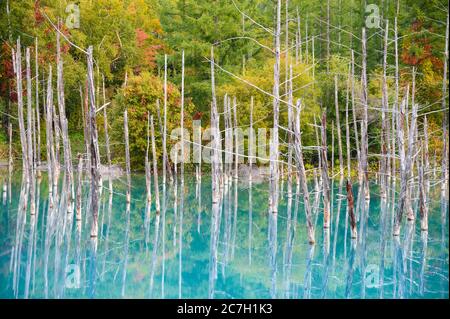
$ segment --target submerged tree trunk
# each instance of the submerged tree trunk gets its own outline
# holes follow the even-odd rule
[[[397,115],[397,141],[399,153],[400,161],[400,176],[401,186],[398,204],[394,222],[393,231],[394,236],[400,236],[400,228],[405,207],[406,195],[407,188],[406,165],[406,160],[404,136],[405,118],[405,106],[407,97],[409,93],[409,86],[407,89],[406,95],[401,104],[399,109],[394,111]]]
[[[424,153],[426,152],[424,148],[422,150],[422,160],[420,164],[419,162],[418,168],[419,172],[418,176],[419,178],[419,207],[421,222],[421,230],[423,231],[427,231],[428,229],[428,212],[427,193],[426,184],[427,182],[424,171]],[[424,145],[421,146],[424,147]]]
[[[309,191],[307,186],[307,182],[306,175],[303,158],[302,143],[301,139],[300,116],[300,109],[301,107],[300,100],[298,100],[296,106],[295,114],[293,114],[295,121],[293,126],[294,128],[294,136],[295,142],[293,145],[295,153],[296,159],[297,168],[299,172],[301,185],[302,187],[304,203],[308,234],[308,240],[310,244],[315,244],[314,231],[314,225],[312,221],[312,215],[309,198]]]
[[[323,228],[330,228],[330,182],[328,173],[327,150],[326,127],[326,112],[323,112],[322,118],[321,129],[321,138],[322,144],[321,149],[322,175],[323,197]]]
[[[350,179],[348,179],[346,184],[347,196],[348,213],[350,220],[351,232],[351,236],[352,240],[357,238],[357,234],[356,219],[354,212],[354,200],[352,186]]]

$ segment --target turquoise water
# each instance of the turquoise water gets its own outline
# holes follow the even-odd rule
[[[255,184],[250,188],[246,182],[231,185],[223,195],[218,223],[212,225],[211,183],[209,177],[204,176],[200,185],[187,173],[183,189],[180,182],[160,188],[161,214],[156,216],[154,204],[148,209],[145,199],[145,180],[143,175],[132,175],[132,201],[128,208],[125,199],[125,179],[113,181],[113,195],[104,187],[99,205],[99,237],[95,240],[90,238],[90,219],[87,180],[83,194],[82,222],[77,224],[64,208],[64,203],[49,216],[48,187],[45,175],[38,185],[38,214],[33,218],[19,207],[21,176],[12,176],[11,199],[5,192],[0,208],[0,298],[322,298],[448,298],[449,276],[447,201],[442,197],[439,186],[430,186],[429,231],[421,233],[418,220],[414,223],[404,221],[398,241],[392,238],[392,223],[396,200],[391,196],[387,203],[379,200],[377,184],[371,184],[371,198],[368,208],[364,202],[356,204],[358,223],[358,240],[351,240],[349,225],[346,219],[345,185],[339,186],[339,181],[333,181],[331,227],[330,231],[323,231],[320,193],[311,193],[314,214],[316,245],[310,246],[307,242],[303,198],[297,194],[295,184],[292,201],[288,201],[286,181],[281,187],[282,194],[277,216],[268,215],[268,183]],[[1,174],[0,183],[8,182],[7,176]],[[354,195],[358,198],[358,186],[354,185]]]

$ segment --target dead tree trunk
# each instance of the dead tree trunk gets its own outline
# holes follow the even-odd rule
[[[131,186],[130,165],[130,159],[129,142],[128,125],[128,121],[127,110],[125,110],[124,113],[124,129],[125,149],[126,170],[127,182],[127,188],[126,199],[127,203],[130,203],[131,199]]]
[[[421,222],[421,230],[423,231],[427,231],[428,229],[428,205],[427,200],[426,179],[424,171],[424,153],[426,152],[422,144],[422,160],[418,167],[419,172],[418,176],[419,180],[419,207]]]
[[[184,127],[184,91],[185,69],[185,64],[184,49],[182,52],[182,63],[181,94],[181,120],[180,118],[181,126],[181,142],[182,140],[181,147],[181,173],[182,183],[184,180],[184,174],[185,152]]]
[[[323,197],[323,228],[330,228],[330,182],[328,173],[327,152],[326,129],[326,112],[323,112],[322,116],[321,131],[321,138],[322,144],[321,149],[322,175]]]
[[[329,72],[329,67],[330,49],[330,0],[327,0],[327,13],[326,32],[326,51],[327,75]]]
[[[63,144],[64,163],[65,169],[65,177],[67,182],[66,186],[67,196],[67,212],[72,214],[73,210],[73,174],[71,152],[71,148],[68,133],[68,125],[65,110],[64,86],[63,79],[63,63],[61,57],[59,33],[57,33],[57,98],[58,102],[61,133]]]
[[[169,163],[169,159],[167,153],[167,97],[168,93],[167,88],[167,55],[165,55],[164,78],[164,118],[162,142],[163,146],[163,184],[167,183],[166,182],[166,179],[167,171],[169,171],[169,177],[170,181],[173,181],[173,178],[170,165]]]
[[[220,197],[220,156],[219,152],[221,148],[220,134],[219,127],[219,117],[217,109],[217,103],[215,91],[214,51],[215,50],[211,46],[211,81],[212,93],[211,116],[211,122],[212,138],[213,154],[211,159],[212,173],[212,201],[213,205],[219,203]]]
[[[159,189],[158,174],[157,161],[156,146],[155,139],[155,135],[153,121],[153,116],[151,116],[150,119],[150,125],[152,144],[152,150],[153,170],[154,182],[155,200],[155,204],[156,214],[159,215],[160,213],[160,206]]]
[[[76,221],[81,221],[82,217],[81,211],[82,209],[82,183],[83,163],[83,159],[82,154],[78,154],[78,178],[77,183],[76,204]]]
[[[17,95],[18,113],[19,131],[22,151],[23,171],[26,176],[27,181],[29,182],[29,178],[28,173],[29,172],[28,163],[29,163],[28,158],[27,142],[23,111],[23,96],[22,81],[21,50],[20,37],[17,41],[16,51],[11,55],[16,58],[13,62],[14,69],[16,76],[16,89]]]
[[[160,102],[158,98],[156,101],[156,107],[158,120],[159,128],[160,135],[163,140],[164,132],[163,122],[161,117],[160,106]],[[170,173],[168,174],[171,176],[171,167],[170,163],[168,159],[168,155],[164,160],[164,155],[163,158],[163,164],[166,163],[165,165],[166,169],[166,173]],[[169,178],[171,181],[172,177],[170,177]],[[164,164],[163,167],[164,169]]]
[[[292,124],[294,123],[293,118],[293,111],[292,107],[293,103],[293,85],[292,80],[293,76],[292,65],[290,67],[289,85],[288,98],[288,157],[287,172],[288,183],[287,190],[288,194],[287,195],[289,199],[292,198],[292,174],[292,145],[293,141],[292,130],[293,132]]]
[[[41,175],[39,168],[41,164],[41,141],[40,118],[39,95],[39,76],[38,53],[38,40],[36,36],[35,41],[35,87],[36,93],[35,91],[36,100],[35,104],[36,112],[36,118],[37,132],[36,137],[37,137],[36,160],[36,165],[38,169],[37,174],[39,178]]]
[[[32,98],[32,84],[31,75],[30,52],[30,48],[26,48],[26,71],[27,93],[27,135],[28,167],[29,171],[28,173],[30,185],[30,213],[33,217],[36,211],[35,204],[36,189],[35,178],[33,147],[32,132],[33,128],[32,117],[33,119]]]
[[[428,126],[427,117],[425,114],[424,118],[423,127],[424,140],[423,138],[423,160],[424,170],[423,175],[424,173],[424,178],[427,194],[429,191],[430,186],[429,177],[430,170],[429,151],[429,145],[428,130]]]
[[[255,153],[255,140],[253,128],[253,112],[254,100],[253,96],[251,96],[250,105],[250,122],[249,126],[248,145],[248,153],[249,173],[249,177],[248,175],[249,180],[250,188],[252,183],[253,165]]]
[[[392,162],[393,175],[396,176],[396,161],[395,152],[396,148],[395,146],[396,140],[395,135],[395,119],[399,117],[395,113],[400,111],[399,102],[399,65],[398,56],[399,58],[398,49],[398,40],[397,21],[397,17],[395,17],[394,22],[394,40],[395,62],[395,97],[393,109],[394,110],[393,115],[393,124],[392,128],[393,134],[393,148],[394,152]],[[396,180],[394,177],[394,186]]]
[[[52,208],[54,204],[52,198],[52,187],[55,183],[53,181],[55,177],[54,166],[55,157],[54,148],[53,137],[54,137],[53,133],[52,118],[53,118],[52,111],[53,100],[52,77],[52,69],[50,64],[49,66],[49,70],[47,86],[47,99],[45,107],[46,107],[46,155],[47,165],[49,184],[49,207]]]
[[[403,213],[405,206],[407,186],[406,178],[406,159],[404,139],[405,115],[405,105],[407,97],[409,93],[409,88],[408,86],[406,95],[400,106],[400,110],[394,110],[397,115],[397,141],[399,153],[400,161],[400,173],[401,187],[397,209],[397,211],[394,222],[393,233],[394,236],[399,236]]]
[[[338,150],[339,154],[338,155],[339,157],[340,175],[342,179],[344,175],[343,159],[342,144],[341,133],[340,118],[339,114],[338,93],[338,77],[339,76],[335,75],[335,101],[336,117],[336,121],[338,144]]]
[[[361,146],[361,161],[363,176],[365,196],[366,200],[370,199],[369,183],[368,170],[368,110],[368,99],[367,78],[366,55],[367,57],[366,46],[366,31],[364,27],[362,30],[362,72],[361,76],[362,88],[362,93],[363,117],[362,127]]]
[[[9,160],[8,161],[8,168],[10,174],[12,172],[13,164],[12,147],[12,124],[13,123],[9,122],[8,127],[8,138],[9,142],[8,155]]]
[[[351,54],[351,91],[352,99],[351,97],[352,111],[353,121],[355,140],[357,154],[358,174],[358,179],[361,183],[362,179],[361,156],[361,152],[359,142],[358,131],[358,127],[356,118],[355,99],[355,71],[354,64],[355,66],[354,59],[354,52],[352,49]]]
[[[297,25],[298,31],[297,29],[298,36],[297,47],[299,62],[296,58],[296,63],[301,62],[299,63],[303,63],[302,44],[301,24],[301,18],[299,13],[298,6],[297,7]]]
[[[89,111],[90,155],[91,165],[90,169],[91,175],[91,208],[92,214],[91,237],[97,237],[98,233],[98,209],[99,175],[99,163],[100,165],[98,150],[98,137],[96,121],[95,96],[93,64],[93,50],[92,46],[89,46],[87,59],[88,71],[88,82],[89,106]]]
[[[279,91],[280,61],[280,45],[281,23],[281,0],[277,1],[276,19],[275,44],[275,63],[274,67],[273,104],[273,121],[272,142],[270,146],[270,190],[269,211],[272,213],[277,213],[278,207],[278,184],[279,180],[278,167],[278,129],[279,107],[279,100],[280,96]]]
[[[349,102],[349,93],[350,71],[350,67],[347,81],[346,96],[346,143],[347,171],[347,178],[350,179],[351,175],[351,150],[350,137],[349,116],[349,108],[348,110]]]
[[[300,111],[301,107],[300,100],[298,100],[296,106],[294,117],[295,121],[294,125],[294,138],[295,142],[293,145],[296,157],[297,168],[299,172],[301,185],[302,187],[304,203],[305,211],[308,233],[308,240],[310,244],[315,244],[314,231],[314,225],[312,221],[312,215],[310,203],[309,198],[309,191],[307,186],[307,182],[306,175],[303,158],[302,145],[301,137],[300,118]]]
[[[387,57],[388,35],[388,20],[386,20],[385,34],[384,43],[383,68],[382,93],[382,115],[381,124],[382,128],[381,135],[381,149],[380,172],[382,175],[380,178],[381,182],[380,197],[385,199],[387,195],[387,185],[388,163],[387,152],[388,136],[387,131],[388,127],[387,122],[386,115],[388,108],[388,92],[386,71],[387,69]]]
[[[102,82],[103,102],[104,106],[103,107],[104,127],[105,139],[106,152],[109,172],[108,173],[109,191],[110,195],[113,191],[111,172],[111,162],[110,143],[108,129],[108,121],[106,107],[106,100],[105,83],[105,79],[103,75],[102,78]]]
[[[441,188],[444,193],[447,187],[448,177],[448,142],[448,111],[445,110],[447,105],[446,100],[447,96],[447,78],[448,58],[449,54],[448,52],[449,30],[449,16],[447,13],[446,34],[445,45],[444,60],[442,92],[442,98],[441,103],[443,115],[443,152],[441,165],[442,169],[442,181]]]
[[[407,187],[406,198],[406,202],[407,216],[408,220],[414,220],[414,213],[412,208],[411,197],[411,181],[413,160],[415,149],[415,137],[416,133],[417,111],[417,106],[415,102],[415,76],[416,72],[415,67],[413,67],[412,74],[412,110],[411,121],[409,129],[408,140],[408,151],[406,159],[406,181]]]
[[[151,202],[151,176],[149,159],[150,143],[150,118],[151,116],[149,111],[147,114],[147,144],[145,156],[145,168],[146,184],[146,188],[147,194],[146,199],[149,206]]]
[[[348,213],[350,220],[351,232],[351,236],[352,240],[357,238],[357,234],[356,219],[354,212],[354,200],[352,188],[352,184],[350,180],[349,178],[346,185],[347,195]]]

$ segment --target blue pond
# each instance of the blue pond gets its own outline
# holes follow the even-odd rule
[[[132,200],[128,206],[124,195],[126,188],[124,180],[114,180],[112,195],[105,180],[99,203],[99,235],[95,240],[90,237],[91,218],[88,180],[84,184],[81,222],[75,221],[74,213],[67,213],[63,191],[58,193],[60,205],[50,208],[46,175],[37,184],[37,214],[33,217],[20,199],[27,195],[19,175],[11,177],[11,193],[5,192],[0,206],[0,298],[339,298],[449,298],[448,209],[447,195],[442,195],[440,185],[431,185],[429,192],[429,231],[421,233],[416,198],[412,204],[417,216],[415,223],[404,220],[399,238],[392,237],[392,226],[398,193],[391,191],[387,201],[380,201],[376,181],[371,182],[371,202],[359,201],[358,185],[354,184],[358,237],[355,241],[350,238],[345,185],[334,179],[332,186],[331,229],[322,229],[321,192],[311,192],[316,242],[314,246],[308,245],[302,195],[295,191],[292,199],[288,200],[286,180],[281,187],[280,203],[277,215],[268,215],[269,186],[265,182],[251,185],[240,181],[225,188],[218,218],[218,229],[212,226],[211,179],[204,175],[200,185],[188,173],[182,186],[180,181],[160,187],[161,213],[156,215],[154,197],[151,206],[147,207],[144,174],[134,174],[132,178]],[[7,174],[1,174],[0,183],[10,183]]]

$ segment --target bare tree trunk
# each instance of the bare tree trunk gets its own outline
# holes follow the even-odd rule
[[[388,163],[387,152],[388,136],[387,131],[388,127],[387,122],[386,115],[388,108],[388,92],[386,71],[387,69],[387,58],[388,36],[388,20],[386,20],[385,32],[384,43],[383,66],[382,94],[382,115],[381,124],[382,128],[381,137],[381,149],[380,172],[382,175],[380,178],[381,183],[380,192],[380,197],[385,199],[387,196],[387,185]]]
[[[447,96],[447,78],[448,58],[449,54],[448,52],[449,30],[449,16],[447,12],[446,35],[445,44],[444,61],[444,65],[442,91],[442,98],[441,102],[443,114],[443,140],[442,165],[441,163],[442,171],[442,181],[441,188],[443,193],[446,190],[448,181],[448,142],[448,111],[445,110],[447,105],[446,100]]]
[[[327,152],[326,131],[326,112],[324,111],[322,115],[321,130],[321,139],[322,143],[321,150],[322,174],[323,198],[323,228],[330,228],[330,182],[328,174]]]
[[[158,120],[160,135],[163,140],[164,138],[164,129],[163,122],[161,118],[160,106],[160,102],[158,98],[156,101],[156,107]],[[164,155],[163,157],[163,163],[167,163],[165,165],[166,169],[166,173],[169,173],[170,177],[169,179],[171,180],[171,174],[172,172],[170,168],[171,166],[169,162],[168,156],[167,155],[164,161]],[[164,164],[163,167],[164,169]]]
[[[33,216],[36,212],[35,203],[36,189],[35,176],[34,163],[33,146],[32,135],[33,125],[32,120],[33,116],[32,101],[32,84],[31,75],[30,52],[30,48],[26,48],[26,70],[27,92],[27,142],[29,178],[30,186],[30,214]]]
[[[300,122],[300,109],[301,107],[300,100],[297,101],[296,109],[294,115],[295,122],[294,125],[294,136],[295,142],[293,145],[295,151],[297,168],[299,172],[301,185],[302,187],[305,211],[308,233],[308,240],[310,244],[315,244],[314,231],[314,225],[312,221],[312,215],[309,198],[309,191],[307,186],[307,182],[306,175],[303,158],[302,147],[301,135]]]
[[[35,86],[36,102],[35,106],[36,110],[37,138],[36,158],[36,165],[38,170],[37,173],[38,177],[40,177],[41,173],[39,168],[41,164],[41,141],[40,118],[39,95],[39,75],[38,52],[38,39],[36,36],[35,41]]]
[[[8,155],[9,160],[8,163],[8,168],[10,174],[12,172],[13,164],[12,147],[12,124],[13,123],[9,122],[8,127],[8,138],[9,142]]]
[[[181,90],[181,120],[180,118],[181,126],[181,142],[182,140],[181,148],[181,152],[182,156],[181,161],[181,173],[182,183],[184,180],[184,165],[186,156],[185,153],[184,127],[184,91],[185,69],[185,64],[184,49],[182,52],[182,69]],[[184,193],[182,193],[182,196],[184,196]]]
[[[352,188],[352,184],[349,178],[347,181],[346,187],[347,193],[348,213],[350,220],[351,232],[351,236],[352,240],[357,238],[357,234],[356,219],[354,212],[354,200]]]
[[[429,147],[428,126],[427,117],[425,114],[423,125],[424,125],[423,129],[424,133],[423,146],[423,155],[424,159],[423,163],[424,167],[424,179],[426,188],[425,188],[427,193],[428,193],[430,188],[429,176],[430,170],[429,151]]]
[[[274,77],[273,96],[274,94],[273,103],[273,124],[272,141],[270,149],[270,190],[269,211],[272,213],[277,213],[278,209],[278,184],[279,180],[278,165],[278,129],[279,107],[279,100],[280,96],[279,91],[280,59],[280,45],[281,23],[281,0],[277,0],[277,4],[275,42],[275,54]]]
[[[424,149],[424,145],[422,145],[422,160],[420,164],[419,162],[418,168],[419,172],[418,176],[419,180],[419,207],[421,222],[421,230],[423,231],[427,231],[428,229],[428,205],[427,200],[426,181],[427,183],[426,178],[424,172],[424,153],[428,151]]]
[[[151,176],[149,159],[150,143],[150,118],[151,116],[149,111],[147,114],[147,144],[145,156],[145,167],[146,185],[147,197],[146,195],[147,205],[150,205],[151,201]]]
[[[333,120],[332,119],[331,128],[331,176],[335,175],[334,174],[335,154],[335,135],[334,131],[335,125]]]
[[[415,219],[411,201],[411,183],[413,159],[415,151],[415,138],[416,132],[417,110],[417,106],[415,102],[415,82],[416,70],[413,66],[412,75],[412,112],[411,121],[409,129],[408,140],[408,151],[406,159],[406,179],[407,187],[406,198],[407,220],[413,220]]]
[[[292,126],[293,122],[293,112],[292,108],[293,102],[293,85],[292,81],[293,75],[292,64],[290,67],[289,85],[288,98],[288,161],[287,168],[288,188],[287,193],[288,198],[292,198],[292,149],[293,137],[291,132],[293,131]]]
[[[49,66],[49,70],[47,86],[46,116],[46,154],[47,166],[49,183],[49,208],[53,208],[53,188],[55,176],[54,167],[55,156],[54,149],[53,137],[54,137],[53,133],[52,118],[53,118],[52,111],[53,99],[52,76],[52,69],[50,64]]]
[[[362,180],[361,156],[361,152],[359,142],[358,131],[358,127],[356,119],[355,98],[355,81],[354,56],[354,52],[352,49],[351,54],[351,92],[352,96],[351,100],[352,106],[353,124],[354,128],[355,141],[357,153],[358,173],[358,179],[360,183]]]
[[[29,178],[28,173],[29,172],[28,163],[29,163],[28,158],[27,142],[25,126],[24,122],[23,109],[23,100],[22,77],[21,54],[21,50],[20,37],[17,41],[16,51],[11,55],[16,58],[13,62],[14,69],[16,76],[16,89],[17,95],[18,113],[19,131],[22,151],[23,171],[25,175],[28,182],[29,182]]]
[[[298,6],[297,7],[297,24],[298,32],[297,30],[298,36],[297,47],[299,62],[296,58],[296,63],[301,62],[299,63],[303,63],[302,44],[301,24],[301,18],[299,13]]]
[[[156,214],[159,215],[160,213],[160,206],[159,189],[158,174],[157,161],[156,146],[155,139],[155,135],[153,121],[153,116],[151,116],[150,119],[150,126],[151,132],[152,146],[153,168],[154,184],[155,198],[155,202]]]
[[[402,220],[403,212],[405,208],[406,195],[407,189],[406,164],[406,160],[404,139],[405,113],[405,105],[407,97],[409,93],[409,88],[408,86],[406,95],[400,106],[399,110],[396,109],[395,112],[397,115],[397,141],[399,153],[400,161],[400,173],[401,187],[397,209],[397,211],[394,222],[393,233],[394,236],[400,236],[400,228]]]
[[[67,212],[72,214],[73,210],[73,174],[71,152],[71,148],[68,133],[68,125],[65,110],[64,86],[63,79],[63,63],[61,57],[60,42],[59,33],[57,33],[57,85],[58,103],[60,120],[61,134],[63,142],[64,159],[65,173],[65,177],[67,182],[67,186],[66,190],[67,194]]]
[[[398,51],[398,40],[397,21],[397,17],[395,17],[394,22],[394,35],[395,57],[395,99],[393,109],[394,110],[393,115],[393,124],[392,128],[393,134],[393,148],[394,152],[392,162],[393,174],[394,178],[396,175],[396,161],[395,152],[396,148],[395,146],[396,140],[395,135],[395,119],[399,117],[394,114],[400,111],[399,106],[399,65],[398,56],[399,58]],[[394,186],[395,184],[395,178],[394,179]]]
[[[108,173],[109,191],[110,195],[113,191],[112,181],[111,170],[111,162],[110,143],[108,129],[108,121],[106,107],[106,100],[105,83],[105,79],[103,74],[102,76],[102,81],[103,103],[104,105],[103,108],[104,126],[105,142],[107,159],[109,172]]]
[[[83,120],[84,138],[86,154],[87,164],[86,163],[87,171],[87,175],[90,180],[90,169],[91,165],[90,152],[90,134],[89,129],[90,131],[89,122],[89,110],[88,87],[88,82],[86,79],[84,90],[84,98],[83,95],[83,91],[81,87],[80,88],[80,96],[82,103],[82,109]]]
[[[238,178],[239,158],[239,150],[240,150],[238,130],[237,117],[237,104],[236,97],[234,97],[233,104],[233,110],[234,130],[234,136],[235,140],[234,145],[235,143],[234,152],[235,150],[234,167],[234,179],[237,183]]]
[[[76,221],[80,221],[82,220],[82,216],[81,212],[82,208],[82,184],[83,164],[83,159],[82,154],[78,154],[78,178],[77,183],[76,204]]]
[[[89,46],[88,51],[87,63],[88,67],[88,79],[89,107],[90,143],[90,153],[91,165],[90,169],[91,175],[91,206],[90,208],[92,212],[91,237],[97,237],[98,233],[98,209],[99,175],[99,165],[100,163],[98,151],[98,136],[96,122],[96,112],[94,80],[93,65],[93,50],[92,46]]]
[[[232,170],[231,168],[233,159],[233,136],[231,124],[230,106],[231,102],[227,94],[225,94],[223,104],[224,123],[225,137],[224,154],[219,156],[224,158],[224,172],[223,177],[224,187],[227,187],[231,178]],[[218,120],[219,124],[220,126],[220,120]]]
[[[219,117],[217,109],[217,103],[215,91],[215,84],[214,61],[214,50],[211,46],[211,81],[212,93],[211,116],[211,128],[213,136],[212,137],[213,154],[211,159],[212,173],[212,202],[214,207],[219,203],[220,197],[220,156],[219,152],[221,148],[220,134],[219,127]],[[214,210],[217,215],[216,208],[215,210]]]
[[[327,75],[329,72],[329,67],[330,49],[330,0],[327,0],[327,14],[326,33],[326,38],[327,36],[326,45],[326,55]]]
[[[366,56],[367,58],[366,45],[366,31],[364,27],[362,30],[362,73],[361,77],[362,87],[362,103],[364,112],[363,113],[362,133],[361,140],[361,157],[362,171],[364,175],[364,187],[366,201],[370,199],[369,183],[368,170],[368,110],[368,98],[367,77]]]
[[[254,100],[253,96],[251,96],[250,107],[250,122],[249,126],[248,145],[248,153],[249,173],[249,182],[250,186],[248,187],[251,187],[252,181],[253,168],[253,164],[255,153],[255,140],[253,128],[253,112]]]
[[[339,76],[335,75],[335,100],[336,116],[336,120],[338,144],[339,157],[340,173],[341,178],[343,178],[344,174],[344,169],[343,165],[344,163],[343,159],[342,144],[341,132],[340,119],[339,113],[338,94],[338,77]]]
[[[350,78],[351,74],[350,73],[350,67],[347,81],[346,94],[346,143],[347,171],[347,178],[350,179],[351,175],[351,150],[350,137],[349,116],[349,108],[348,110],[349,102],[349,92],[350,86],[349,82],[351,81]]]
[[[309,45],[308,28],[308,18],[306,18],[305,31],[305,54],[306,64],[310,63],[309,62]]]
[[[128,125],[128,121],[127,110],[125,110],[124,113],[124,129],[125,149],[126,170],[127,182],[127,190],[126,197],[127,203],[130,203],[131,199],[131,186],[130,159],[129,142]]]
[[[166,171],[169,170],[170,181],[171,180],[172,182],[172,178],[170,166],[169,164],[168,166],[167,144],[167,90],[167,55],[165,55],[164,78],[164,115],[163,134],[162,138],[163,150],[163,184],[167,183],[166,182],[166,175],[167,175]]]

